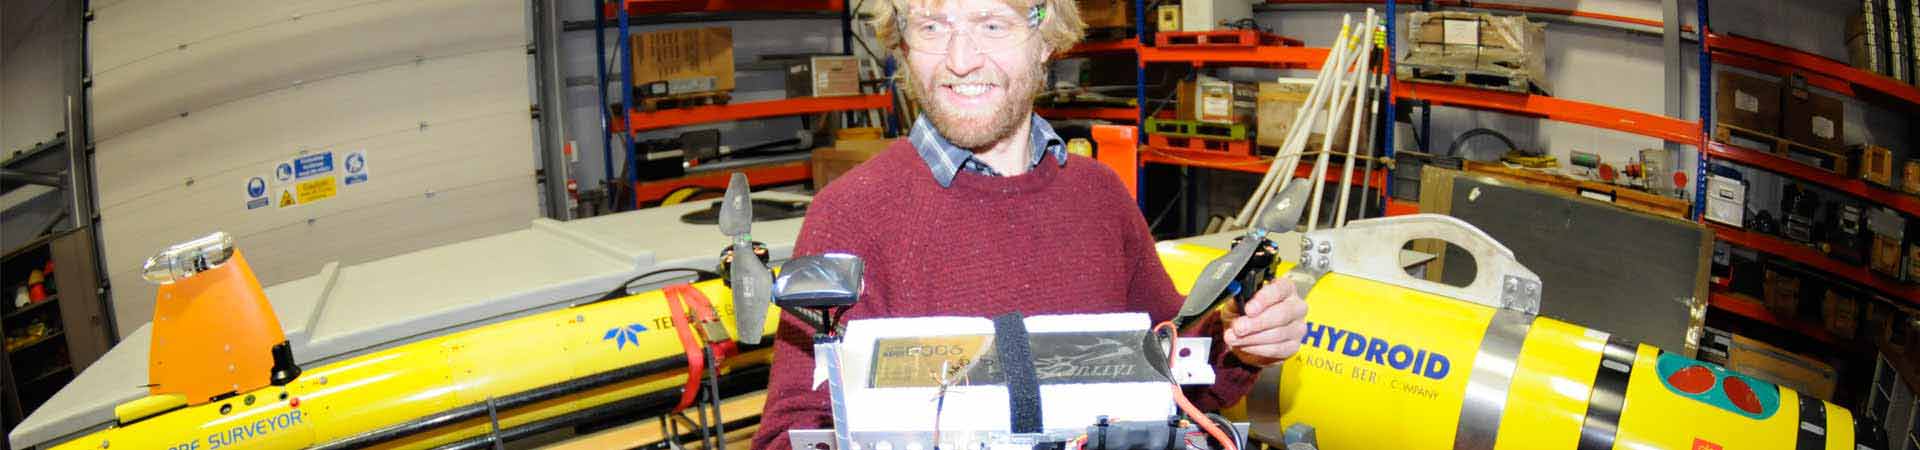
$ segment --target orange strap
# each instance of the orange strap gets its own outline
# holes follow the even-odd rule
[[[681,305],[684,285],[674,285],[663,289],[669,308],[669,316],[685,352],[688,369],[688,377],[679,402],[671,411],[678,413],[691,405],[698,391],[705,367],[703,359],[704,349],[699,345],[692,332],[688,319]]]
[[[689,284],[671,285],[663,289],[669,308],[669,316],[685,352],[688,364],[688,376],[680,401],[672,411],[677,413],[691,406],[700,388],[704,373],[707,368],[703,357],[710,349],[716,362],[732,356],[737,352],[737,345],[730,339],[714,342],[709,341],[703,346],[700,339],[694,334],[695,324],[690,323],[688,311],[682,306],[682,302],[692,309],[692,315],[699,320],[703,331],[711,327],[721,326],[708,298]]]

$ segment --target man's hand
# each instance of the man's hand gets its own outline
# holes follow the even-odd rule
[[[1269,367],[1277,364],[1292,356],[1299,350],[1302,337],[1305,331],[1305,317],[1308,310],[1307,304],[1296,292],[1294,285],[1283,277],[1274,280],[1258,291],[1242,307],[1241,315],[1235,316],[1228,311],[1229,327],[1222,333],[1226,345],[1242,362],[1263,367]]]

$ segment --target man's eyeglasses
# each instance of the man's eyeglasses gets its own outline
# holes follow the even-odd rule
[[[1035,35],[1039,24],[1043,22],[1046,14],[1045,6],[1033,6],[1025,17],[1017,17],[1009,13],[983,11],[965,15],[915,13],[907,16],[900,24],[905,41],[913,51],[935,54],[948,54],[955,36],[965,35],[970,37],[975,53],[990,53],[1015,47],[1024,43]]]

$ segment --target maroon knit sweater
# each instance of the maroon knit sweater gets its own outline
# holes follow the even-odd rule
[[[941,188],[906,139],[900,139],[875,158],[855,168],[818,193],[806,217],[793,255],[845,252],[860,256],[865,262],[865,287],[859,302],[846,314],[847,319],[926,316],[991,316],[1017,311],[1027,315],[1126,312],[1147,312],[1156,323],[1173,318],[1182,303],[1160,261],[1145,220],[1115,174],[1095,160],[1075,155],[1063,166],[1046,160],[1024,175],[997,178],[961,170],[948,188]],[[753,449],[788,450],[787,430],[832,427],[827,388],[811,389],[813,368],[811,328],[783,313],[776,337],[768,398]],[[1215,338],[1217,382],[1208,390],[1188,390],[1197,407],[1210,410],[1232,405],[1244,396],[1259,371],[1224,352],[1218,322],[1210,317],[1194,328]]]

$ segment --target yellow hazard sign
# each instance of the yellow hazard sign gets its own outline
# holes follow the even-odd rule
[[[275,196],[277,208],[287,208],[304,205],[334,197],[338,191],[338,178],[334,176],[325,176],[296,183],[292,187],[281,187]]]
[[[338,186],[336,176],[326,176],[310,180],[299,182],[297,186],[297,202],[302,205],[333,197],[337,194]]]

